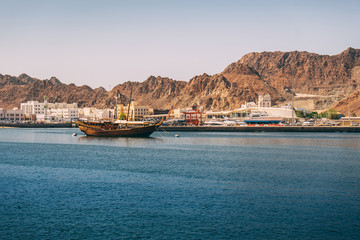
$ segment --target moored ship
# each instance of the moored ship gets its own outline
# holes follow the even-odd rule
[[[108,121],[94,122],[89,122],[78,120],[77,124],[80,130],[88,136],[109,137],[148,137],[155,131],[157,127],[161,125],[162,121],[155,123],[151,123],[143,122],[139,124],[125,124]]]
[[[255,112],[250,114],[249,119],[244,120],[245,123],[249,126],[279,126],[279,125],[282,120],[282,118],[270,117],[266,113],[262,112]]]
[[[129,115],[130,105],[132,93],[132,89],[131,89],[129,101],[128,110],[125,121],[119,120],[114,121],[109,119],[110,120],[105,120],[97,122],[85,121],[80,120],[76,122],[80,130],[88,136],[107,137],[149,137],[156,129],[158,127],[162,124],[163,120],[156,122],[147,122],[133,121],[129,121]],[[116,100],[116,108],[115,115],[117,118],[117,99],[120,94],[118,90],[115,100]]]

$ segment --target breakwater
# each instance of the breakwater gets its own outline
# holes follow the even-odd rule
[[[360,132],[360,127],[341,127],[333,126],[329,127],[323,126],[160,126],[158,130],[175,131],[190,131],[213,132]]]

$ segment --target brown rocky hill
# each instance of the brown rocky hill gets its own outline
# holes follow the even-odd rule
[[[351,116],[355,116],[359,117],[360,115],[360,88],[350,95],[350,104]],[[347,116],[350,114],[348,114],[349,104],[349,100],[348,98],[344,98],[344,99],[336,103],[335,103],[333,107],[339,111]]]
[[[274,88],[281,94],[288,89],[291,89],[291,81],[294,75],[294,87],[296,92],[311,94],[344,94],[348,84],[351,70],[356,66],[360,66],[360,49],[347,48],[347,50],[337,55],[331,56],[305,52],[273,52],[251,53],[246,55],[239,60],[236,64],[241,65],[245,64],[255,70],[264,84]],[[356,78],[352,83],[359,85],[360,79]],[[233,77],[228,76],[229,80],[232,81]]]
[[[181,93],[183,88],[188,84],[184,81],[177,81],[167,78],[151,76],[143,82],[127,82],[118,85],[113,88],[107,95],[111,98],[115,98],[117,90],[123,95],[123,102],[127,104],[131,89],[133,90],[132,99],[138,101],[139,104],[144,105],[149,105],[154,108],[168,108],[172,105],[170,103],[174,101]]]
[[[255,92],[251,88],[241,89],[236,89],[232,88],[231,84],[224,76],[220,74],[212,76],[204,74],[193,78],[189,82],[181,81],[176,81],[168,78],[156,77],[152,76],[143,82],[127,82],[116,86],[109,92],[109,96],[115,97],[116,91],[119,90],[121,94],[125,94],[126,103],[130,93],[131,86],[133,90],[132,98],[138,101],[139,104],[152,106],[154,108],[161,108],[194,107],[192,106],[202,107],[202,109],[224,109],[240,107],[244,101],[255,100],[256,96]]]
[[[292,80],[294,77],[294,91],[296,96],[295,107],[304,107],[310,110],[319,110],[328,108],[336,103],[347,95],[350,83],[352,89],[358,89],[360,84],[360,49],[349,48],[341,53],[333,56],[304,52],[292,51],[294,52],[273,52],[251,53],[244,56],[238,61],[228,66],[222,73],[230,82],[235,83],[234,86],[241,88],[248,86],[252,86],[257,93],[265,92],[270,94],[275,103],[279,103],[291,99]],[[310,106],[306,102],[312,104]]]
[[[121,92],[123,101],[127,103],[131,87],[133,91],[132,99],[137,100],[140,104],[149,105],[154,108],[188,107],[200,105],[204,109],[211,109],[215,110],[239,108],[246,101],[256,101],[259,94],[270,93],[273,104],[281,104],[291,99],[292,83],[294,77],[295,107],[304,107],[310,110],[326,109],[332,106],[342,111],[341,104],[337,105],[338,101],[346,97],[350,85],[353,92],[358,91],[360,83],[360,49],[349,48],[343,52],[333,56],[304,52],[273,52],[251,53],[244,56],[238,61],[231,64],[221,73],[212,76],[205,74],[194,77],[187,82],[174,80],[164,77],[157,77],[151,76],[143,82],[128,82],[117,85],[110,92],[101,87],[93,89],[85,85],[80,87],[73,84],[64,84],[54,77],[49,80],[39,80],[23,74],[18,77],[0,75],[0,107],[18,107],[20,103],[30,100],[42,100],[44,96],[48,97],[49,102],[78,102],[80,106],[94,106],[100,108],[113,107],[117,91]],[[355,93],[353,93],[354,109],[358,106]]]
[[[69,103],[78,102],[80,106],[93,106],[104,107],[111,103],[106,91],[102,88],[96,89],[95,90],[85,85],[80,87],[70,83],[69,85],[61,83],[57,78],[53,77],[49,80],[41,80],[34,78],[32,78],[25,74],[20,75],[19,77],[15,77],[7,75],[0,75],[0,107],[9,108],[20,107],[20,103],[32,100],[36,100],[42,102],[45,96],[47,96],[49,102],[65,102]]]

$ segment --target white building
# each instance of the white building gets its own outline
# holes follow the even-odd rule
[[[8,121],[15,122],[20,122],[24,120],[25,120],[25,116],[22,110],[17,109],[19,108],[15,108],[11,110],[7,110],[7,115],[6,117]]]
[[[79,117],[79,109],[77,108],[55,108],[51,109],[48,109],[47,112],[46,117],[44,116],[47,120],[55,121],[64,122],[76,121]]]
[[[94,108],[90,107],[92,108],[85,108],[79,109],[78,115],[80,119],[81,118],[89,120],[94,121],[105,119],[113,119],[114,117],[114,109],[98,109]]]
[[[0,119],[1,121],[10,122],[20,122],[24,120],[25,120],[25,116],[22,110],[20,110],[17,108],[11,109],[13,110],[9,110],[2,108],[0,108]]]
[[[245,108],[258,107],[255,102],[244,102],[246,103],[242,105],[241,108]]]
[[[23,114],[28,115],[37,114],[35,115],[41,114],[45,114],[45,107],[43,107],[47,104],[43,103],[39,103],[38,101],[29,101],[26,103],[21,103],[21,107],[19,108],[25,113]]]
[[[61,103],[55,102],[57,103],[47,103],[47,108],[50,109],[76,109],[78,108],[78,104],[76,103],[70,103],[72,104],[65,103]]]
[[[0,108],[0,121],[3,120],[5,120],[6,114],[6,109],[2,108]]]
[[[258,107],[265,107],[270,108],[271,106],[271,98],[269,94],[261,95],[261,93],[258,97]]]
[[[69,103],[48,103],[46,96],[43,103],[39,103],[38,101],[29,101],[25,103],[21,103],[21,109],[26,116],[36,115],[36,120],[41,121],[76,121],[79,117],[78,103],[67,104]]]
[[[270,117],[281,118],[288,119],[292,117],[292,109],[280,108],[268,107],[270,108],[264,107],[247,107],[244,104],[242,108],[233,110],[216,112],[208,111],[205,114],[207,119],[218,118],[232,118],[236,119],[238,118],[243,119],[247,118],[253,113],[262,113],[267,116]]]

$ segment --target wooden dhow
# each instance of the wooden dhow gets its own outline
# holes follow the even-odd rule
[[[77,124],[80,130],[88,136],[107,137],[149,137],[156,129],[156,128],[160,126],[163,120],[157,123],[150,123],[144,122],[140,124],[125,124],[108,121],[94,122],[87,121],[83,121],[79,120]]]
[[[129,121],[129,115],[130,105],[132,98],[132,88],[131,88],[129,101],[128,106],[128,111],[126,117],[126,121],[116,120],[117,121],[109,120],[103,120],[98,122],[84,121],[78,120],[77,124],[80,130],[88,136],[107,137],[148,137],[163,123],[164,119],[158,122],[149,122]],[[121,93],[117,92],[116,97],[116,102],[115,115],[117,118],[117,100],[120,94]],[[170,110],[168,116],[169,118]]]

